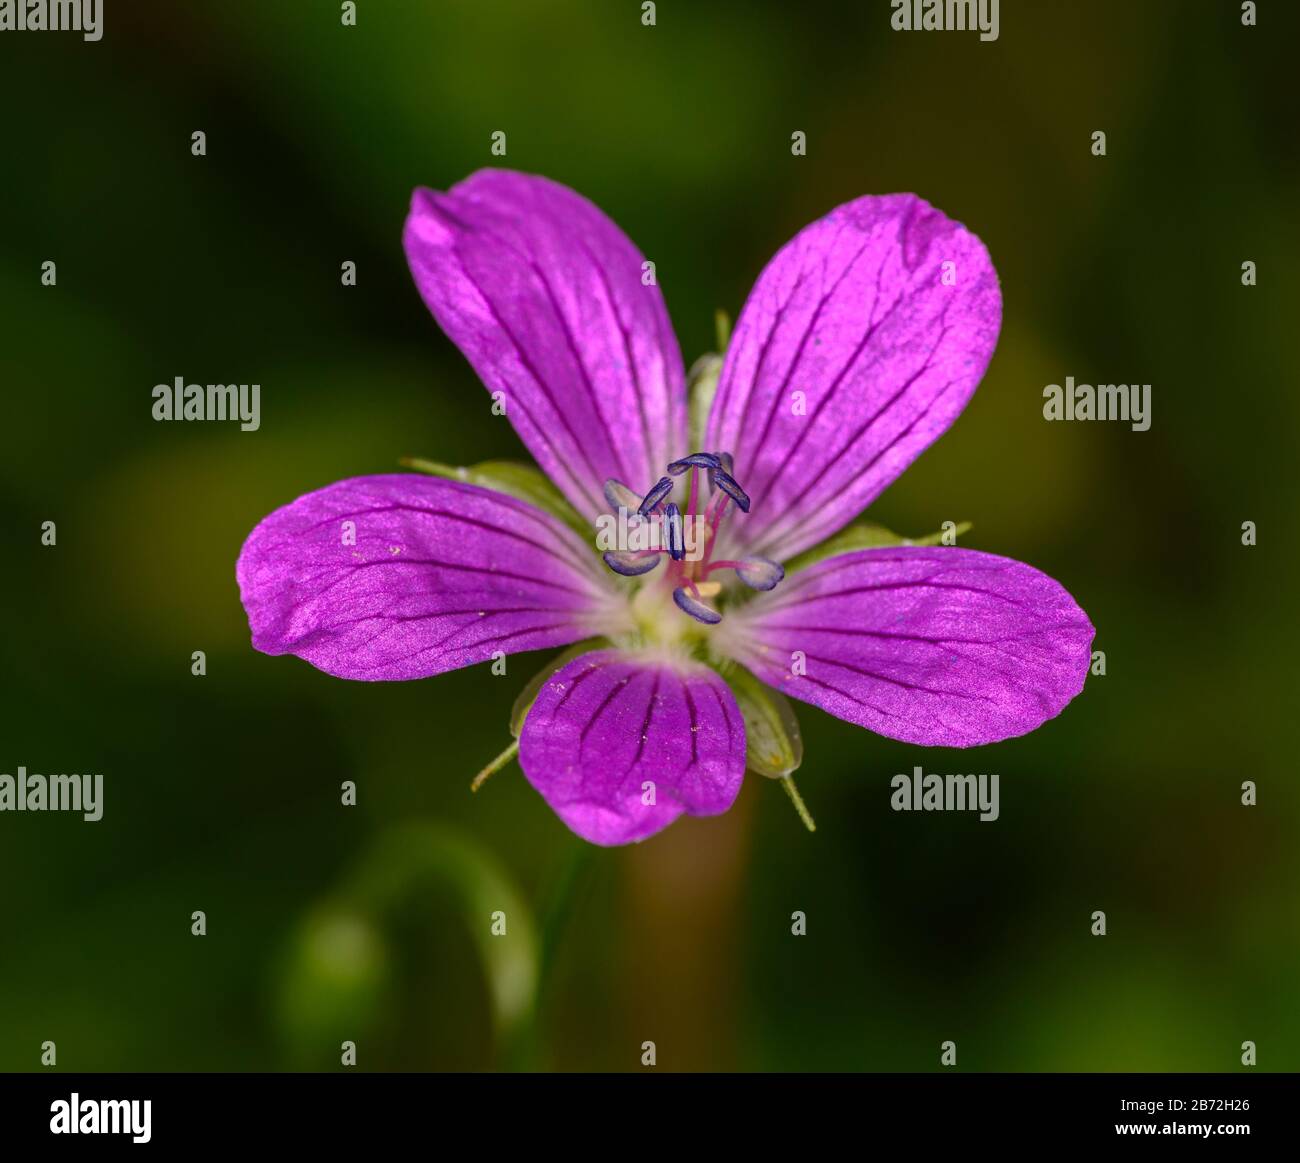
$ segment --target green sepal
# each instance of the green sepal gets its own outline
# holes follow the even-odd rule
[[[689,451],[705,451],[704,440],[711,408],[717,389],[723,361],[721,356],[715,353],[701,355],[692,366],[688,374],[689,420]]]
[[[714,313],[715,332],[718,355],[725,355],[729,345],[732,329],[732,322],[728,312],[718,307]]]
[[[732,329],[731,320],[727,312],[717,308],[714,314],[715,333],[717,350],[700,356],[688,371],[688,416],[689,452],[708,451],[704,442],[710,414]]]
[[[961,522],[951,530],[938,532],[918,538],[905,538],[880,525],[872,523],[861,523],[851,526],[824,542],[804,552],[785,564],[787,575],[832,556],[865,549],[896,546],[933,546],[942,544],[945,534],[955,538],[968,532],[972,527],[971,522]]]
[[[421,458],[407,457],[399,461],[403,466],[428,474],[493,490],[532,504],[560,520],[573,529],[588,543],[593,543],[594,528],[581,517],[549,479],[538,469],[525,463],[501,460],[482,462],[472,466],[451,466]]]
[[[762,683],[748,671],[736,664],[725,669],[724,676],[736,699],[746,727],[747,768],[769,778],[786,778],[801,765],[803,754],[802,738],[793,706],[783,694]]]

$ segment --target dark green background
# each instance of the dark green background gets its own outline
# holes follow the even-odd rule
[[[337,2],[109,3],[101,44],[57,33],[0,33],[0,359],[5,610],[0,771],[103,771],[105,818],[0,815],[0,1068],[38,1070],[41,1042],[56,1040],[60,1069],[337,1069],[340,1041],[357,1041],[360,1068],[639,1068],[642,1041],[657,1042],[659,1068],[937,1070],[941,1040],[956,1040],[961,1070],[1232,1070],[1251,1039],[1263,1070],[1300,1068],[1295,638],[1298,241],[1294,24],[1280,0],[1261,0],[1260,28],[1241,28],[1237,3],[1001,4],[1001,36],[892,32],[884,0],[823,6],[663,0],[649,29],[635,0],[361,2],[358,28],[340,27]],[[859,194],[916,191],[983,237],[1003,281],[1005,323],[993,364],[964,416],[871,510],[872,518],[913,536],[971,519],[966,545],[1026,560],[1062,581],[1092,617],[1109,672],[1035,735],[974,752],[924,752],[806,710],[802,789],[820,827],[806,835],[778,787],[752,776],[728,817],[684,822],[633,850],[589,850],[568,833],[512,766],[471,798],[468,779],[506,744],[509,707],[542,656],[407,684],[351,684],[251,650],[233,573],[242,538],[270,509],[343,476],[391,471],[404,453],[466,463],[522,450],[412,287],[398,240],[412,187],[446,187],[487,164],[492,131],[508,132],[507,165],[564,181],[598,202],[654,261],[688,362],[711,345],[714,307],[736,312],[766,259],[802,225]],[[890,812],[889,777],[913,767],[1001,773],[1001,820]],[[495,1023],[480,948],[499,877],[523,897],[492,953],[495,976],[525,969],[528,920],[544,932],[544,987],[534,1020]],[[1064,378],[1152,384],[1152,429],[1043,422],[1042,387]],[[262,428],[153,422],[150,389],[175,378],[262,384]],[[412,824],[431,868],[417,876],[393,852]],[[391,878],[388,908],[374,907],[357,877]],[[1258,781],[1259,807],[1239,805],[1244,779]],[[1107,911],[1109,936],[1089,935],[1092,910]],[[39,285],[43,260],[58,262],[58,287]],[[190,936],[192,910],[207,911],[209,935]],[[345,779],[358,782],[359,806],[339,806]],[[208,157],[190,156],[192,130],[207,132]],[[808,133],[807,157],[790,156],[791,131]],[[1241,546],[1242,521],[1258,522],[1259,546]],[[1240,285],[1245,259],[1259,263],[1259,286]],[[358,263],[359,286],[339,286],[346,259]],[[57,521],[57,547],[39,545],[44,520]],[[792,911],[807,913],[808,936],[790,936]],[[1089,153],[1095,129],[1108,133],[1108,157]]]

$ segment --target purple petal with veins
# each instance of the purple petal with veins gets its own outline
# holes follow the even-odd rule
[[[641,487],[686,449],[685,371],[658,285],[643,284],[643,257],[617,226],[586,198],[548,179],[504,170],[481,170],[445,193],[420,188],[414,194],[402,241],[418,289],[443,330],[462,351],[489,391],[504,393],[505,413],[539,463],[583,515],[592,518],[604,510],[601,485],[611,476]]]
[[[411,474],[363,477],[342,481],[300,498],[267,516],[250,534],[238,558],[237,577],[256,648],[268,654],[293,653],[329,674],[360,681],[417,679],[515,652],[567,645],[590,635],[590,619],[605,609],[613,594],[591,550],[561,521],[524,502],[477,486]]]
[[[724,538],[726,557],[755,551],[782,561],[827,538],[858,514],[953,422],[973,393],[992,356],[1000,328],[1001,298],[996,273],[980,239],[912,194],[852,200],[801,231],[765,268],[745,304],[727,351],[707,430],[708,447],[730,450],[755,507],[750,518],[730,526]]]
[[[518,758],[527,778],[567,826],[583,838],[599,845],[618,845],[640,840],[661,830],[684,813],[703,817],[725,812],[737,797],[745,767],[745,734],[743,720],[730,689],[714,672],[698,663],[671,664],[609,650],[582,655],[560,670],[543,688],[524,722]]]
[[[967,747],[1025,734],[1056,715],[1081,691],[1089,668],[1094,630],[1088,618],[1061,584],[1029,566],[1003,557],[952,547],[899,547],[860,551],[832,557],[793,574],[774,593],[761,595],[726,620],[734,656],[769,685],[882,735],[926,746]]]

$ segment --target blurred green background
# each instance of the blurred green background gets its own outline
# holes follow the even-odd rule
[[[103,771],[105,817],[0,814],[0,1069],[39,1070],[41,1042],[55,1040],[63,1070],[337,1069],[342,1040],[357,1042],[358,1069],[640,1069],[642,1042],[656,1042],[659,1069],[938,1070],[940,1042],[955,1039],[962,1070],[1233,1070],[1251,1039],[1263,1070],[1300,1069],[1294,549],[1299,232],[1291,6],[1261,2],[1260,28],[1242,28],[1237,3],[1001,4],[1001,37],[891,31],[889,3],[659,3],[653,29],[634,0],[360,1],[358,27],[342,28],[335,2],[109,2],[102,43],[56,33],[0,33],[5,179],[0,188],[4,675],[0,771]],[[807,835],[778,786],[752,776],[727,817],[684,821],[634,849],[590,850],[569,834],[512,766],[471,797],[469,778],[506,744],[511,703],[544,655],[407,684],[351,684],[251,650],[233,573],[242,538],[271,509],[338,478],[390,470],[407,453],[464,464],[523,450],[414,291],[398,241],[412,187],[445,187],[489,163],[546,174],[590,196],[653,258],[688,362],[711,345],[714,307],[737,313],[761,265],[802,225],[860,194],[914,190],[982,236],[1002,277],[1006,316],[997,356],[966,414],[872,507],[871,518],[912,536],[971,519],[966,545],[1026,560],[1062,581],[1093,618],[1108,668],[1062,716],[1028,737],[966,754],[905,747],[801,707],[808,756],[798,780],[820,828]],[[1000,772],[1002,818],[892,813],[889,778],[914,767]],[[262,384],[262,428],[153,422],[151,387],[175,378]],[[1153,426],[1044,423],[1041,388],[1069,374],[1084,382],[1151,382]],[[507,911],[507,937],[486,936],[494,909]],[[1258,781],[1259,806],[1240,806],[1244,779]],[[1259,263],[1258,287],[1241,286],[1242,261]],[[489,156],[494,130],[508,133],[507,158]],[[340,806],[342,781],[357,781],[358,806]],[[58,262],[57,287],[39,285],[44,260]],[[342,261],[357,262],[358,286],[340,286]],[[807,132],[807,157],[790,156],[792,131]],[[1242,521],[1258,523],[1259,545],[1241,546]],[[1089,935],[1095,909],[1107,912],[1109,935]],[[1106,158],[1089,153],[1095,129],[1108,133]],[[207,133],[207,157],[190,155],[193,130]],[[207,651],[207,676],[191,676],[193,650]]]

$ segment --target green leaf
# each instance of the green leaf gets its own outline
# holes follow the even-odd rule
[[[745,724],[748,769],[770,778],[786,778],[801,765],[803,754],[802,739],[793,707],[784,695],[762,683],[746,670],[737,665],[726,670],[725,677],[735,696]]]
[[[420,458],[408,457],[399,460],[402,465],[427,474],[458,481],[497,491],[529,503],[558,518],[578,533],[585,541],[594,545],[594,528],[578,514],[555,486],[540,470],[529,464],[504,460],[483,462],[472,466],[452,466]]]
[[[878,524],[864,522],[852,526],[817,546],[811,548],[785,564],[787,575],[832,556],[858,550],[902,545],[911,546],[930,546],[941,545],[946,534],[953,540],[972,529],[970,521],[957,524],[950,529],[917,538],[905,538]]]

